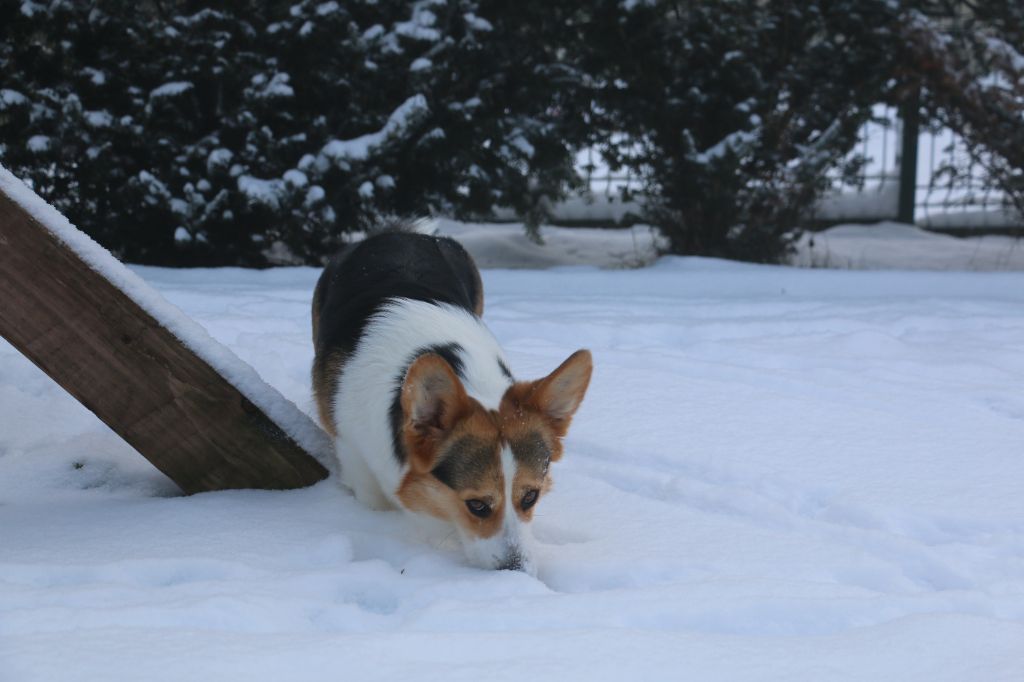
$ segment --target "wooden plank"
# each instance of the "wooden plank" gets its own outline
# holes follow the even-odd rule
[[[291,438],[272,419],[130,297],[93,268],[0,187],[0,334],[188,493],[231,488],[285,489],[310,485],[328,475],[323,466]]]

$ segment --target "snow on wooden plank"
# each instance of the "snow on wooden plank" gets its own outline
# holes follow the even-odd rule
[[[291,488],[309,485],[325,477],[331,460],[329,439],[303,412],[260,379],[256,372],[208,334],[8,172],[0,166],[0,334],[188,493],[229,488]]]

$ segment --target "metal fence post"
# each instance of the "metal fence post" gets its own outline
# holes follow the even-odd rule
[[[914,224],[914,219],[916,196],[917,154],[920,122],[919,107],[919,92],[916,88],[900,108],[900,116],[902,123],[901,140],[898,213],[897,218],[900,223]]]

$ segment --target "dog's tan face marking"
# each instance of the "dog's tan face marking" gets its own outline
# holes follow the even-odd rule
[[[551,488],[549,468],[551,462],[560,459],[563,453],[562,439],[566,434],[572,418],[587,390],[592,372],[592,359],[589,351],[581,350],[573,354],[552,373],[540,380],[516,383],[507,390],[499,409],[499,420],[504,440],[509,444],[516,464],[512,487],[512,498],[516,513],[524,523],[531,521],[537,500]]]
[[[460,524],[467,535],[484,538],[492,536],[500,527],[507,509],[511,508],[524,523],[530,521],[539,498],[551,488],[549,470],[554,452],[562,450],[557,435],[543,415],[510,401],[504,401],[498,411],[487,411],[474,401],[471,413],[457,424],[439,447],[437,460],[430,472],[419,474],[410,471],[398,494],[407,508]],[[511,449],[514,471],[504,472],[500,454],[503,448]],[[476,514],[468,503],[479,500],[491,511],[482,515],[478,504]],[[510,501],[505,499],[507,491],[506,475],[512,478]]]
[[[504,476],[500,458],[499,434],[491,414],[477,404],[471,416],[458,425],[456,432],[443,446],[439,460],[428,475],[450,492],[446,518],[459,525],[466,537],[488,538],[496,534],[501,528],[504,518]]]
[[[459,530],[464,542],[483,543],[485,560],[521,568],[522,560],[517,527],[532,520],[538,499],[552,486],[548,466],[562,456],[562,440],[588,386],[592,367],[589,351],[578,351],[546,378],[531,382],[519,382],[509,387],[496,410],[488,410],[468,396],[451,367],[437,355],[426,354],[413,362],[402,388],[402,406],[406,421],[402,433],[410,466],[396,494],[407,509],[452,522]],[[499,548],[492,552],[489,542]]]
[[[469,398],[448,365],[436,356],[426,355],[417,360],[407,374],[405,385],[418,381],[432,382],[433,388],[403,388],[403,412],[408,418],[403,434],[411,465],[396,494],[406,508],[457,524],[467,537],[487,538],[496,534],[502,527],[504,502],[504,479],[500,457],[500,434],[494,413],[483,408],[476,400]]]
[[[551,459],[553,434],[544,434],[542,425],[537,424],[537,429],[510,439],[509,443],[516,466],[512,487],[512,500],[515,511],[524,522],[532,520],[535,507],[541,496],[551,488],[549,470]]]

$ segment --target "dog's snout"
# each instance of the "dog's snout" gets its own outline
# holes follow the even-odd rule
[[[497,570],[504,570],[521,571],[525,569],[525,564],[523,555],[521,551],[517,549],[513,549],[500,561],[496,567]]]

